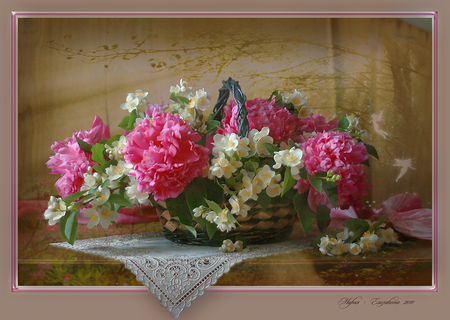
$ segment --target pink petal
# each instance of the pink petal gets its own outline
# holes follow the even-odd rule
[[[330,218],[333,219],[343,219],[354,218],[358,218],[358,217],[352,205],[348,209],[334,208],[331,209],[330,214]]]
[[[399,212],[394,214],[390,216],[394,229],[408,236],[424,240],[432,240],[432,210],[424,208],[425,209],[418,209],[412,210],[405,212]]]

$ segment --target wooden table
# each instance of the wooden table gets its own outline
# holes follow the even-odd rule
[[[316,248],[246,260],[236,265],[218,280],[216,286],[419,286],[432,286],[432,243],[427,241],[411,240],[400,245],[387,246],[379,252],[362,254],[355,256],[348,255],[335,257],[323,256]],[[18,262],[18,286],[59,286],[63,285],[76,286],[137,286],[142,285],[121,262],[100,257],[52,247],[49,243],[62,241],[58,233],[50,230],[44,221],[27,220],[19,222]],[[161,230],[161,225],[156,222],[139,225],[110,227],[106,231],[99,228],[88,229],[80,225],[79,238],[88,238],[135,232],[144,232]],[[299,239],[303,237],[303,233],[297,224],[292,239]],[[312,237],[319,232],[313,228],[308,237]],[[331,228],[331,235],[336,232]]]

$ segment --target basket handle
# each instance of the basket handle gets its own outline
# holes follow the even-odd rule
[[[249,123],[247,118],[248,112],[245,106],[246,97],[243,93],[239,85],[238,81],[233,80],[230,76],[227,81],[222,81],[223,87],[219,91],[219,96],[216,104],[213,110],[213,120],[221,121],[224,117],[224,112],[223,108],[226,104],[228,100],[231,91],[238,106],[238,112],[236,121],[238,128],[238,136],[242,138],[248,136],[249,130]]]

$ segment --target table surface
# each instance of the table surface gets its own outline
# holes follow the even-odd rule
[[[429,287],[433,285],[432,243],[428,241],[414,240],[409,239],[401,245],[384,246],[383,250],[376,253],[367,253],[356,256],[349,255],[332,257],[323,255],[315,248],[258,258],[249,259],[235,265],[217,281],[216,286],[368,286],[422,286]],[[17,286],[141,286],[132,273],[119,261],[50,246],[50,243],[63,241],[58,233],[59,226],[48,226],[46,222],[38,218],[20,217],[17,252]],[[114,235],[162,230],[159,221],[145,224],[114,226],[104,230],[100,228],[87,229],[84,225],[79,226],[78,239],[84,239]],[[291,239],[300,239],[305,236],[299,225],[296,225]],[[314,227],[307,236],[312,238],[319,232]],[[337,229],[330,228],[329,232],[333,235]]]

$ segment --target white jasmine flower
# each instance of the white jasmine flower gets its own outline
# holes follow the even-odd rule
[[[266,189],[266,192],[269,197],[275,197],[281,195],[282,190],[282,186],[281,183],[279,183],[281,180],[281,174],[276,174],[271,180],[269,184]]]
[[[242,216],[242,217],[246,217],[248,213],[248,210],[250,210],[250,207],[243,202],[242,199],[234,195],[229,199],[229,202],[231,206],[231,213],[234,214]]]
[[[264,167],[260,168],[257,170],[255,180],[262,185],[262,188],[264,188],[268,186],[272,179],[275,175],[275,172],[268,166],[270,165],[264,165]]]
[[[308,97],[303,96],[296,88],[293,93],[289,93],[285,92],[282,97],[284,103],[291,103],[297,108],[295,109],[300,109],[301,106],[303,106],[307,105],[307,101]]]
[[[195,108],[196,108],[203,112],[204,111],[209,107],[211,98],[211,95],[205,92],[204,89],[202,89],[197,91],[196,90],[196,94],[193,98],[194,103],[195,101]]]
[[[382,239],[384,243],[391,243],[398,244],[402,243],[398,240],[398,236],[391,227],[387,229],[378,229],[377,234],[378,235],[380,239]]]
[[[109,227],[112,223],[113,222],[117,220],[119,216],[119,212],[112,211],[109,203],[108,203],[98,208],[98,213],[100,225],[105,229]]]
[[[243,163],[239,161],[234,158],[234,157],[229,160],[226,158],[225,154],[221,151],[220,150],[218,157],[212,159],[211,164],[212,164],[209,169],[212,175],[217,177],[220,178],[223,176],[228,179],[232,176],[232,174],[236,172],[238,168],[242,167]]]
[[[130,176],[130,180],[129,185],[125,188],[126,194],[131,201],[132,199],[134,204],[148,205],[150,202],[148,198],[149,198],[149,194],[140,192],[138,190],[138,182],[136,181],[134,176]]]
[[[249,133],[250,147],[254,153],[255,153],[261,156],[271,156],[270,152],[269,152],[263,144],[266,143],[273,144],[273,138],[269,136],[269,128],[267,127],[263,127],[260,132],[256,129],[252,129]]]
[[[171,93],[175,93],[175,95],[182,97],[188,98],[190,101],[192,96],[192,90],[191,92],[192,87],[188,87],[187,82],[181,79],[180,81],[180,85],[177,84],[176,86],[171,86],[170,91]]]
[[[335,242],[332,247],[328,254],[334,256],[341,255],[349,251],[349,244],[347,243],[345,243],[341,240],[339,240]]]
[[[224,240],[222,245],[219,249],[224,252],[227,253],[229,253],[235,251],[236,247],[234,243],[229,239],[225,239],[227,240]]]
[[[235,247],[235,250],[238,251],[242,251],[244,246],[243,242],[240,240],[239,240],[234,243]]]
[[[105,203],[109,198],[111,193],[109,188],[105,187],[99,187],[96,193],[95,192],[95,197],[92,201],[91,203],[95,208],[95,206],[99,206]]]
[[[307,133],[309,132],[303,132],[303,135],[302,133],[303,138],[308,139],[308,138],[317,136],[317,133],[315,132]]]
[[[88,228],[92,228],[98,225],[100,221],[100,217],[98,211],[97,213],[96,207],[91,207],[93,208],[87,208],[89,209],[85,210],[84,215],[86,218],[89,218],[87,225]]]
[[[350,232],[348,228],[345,228],[344,231],[337,234],[337,239],[340,240],[344,241],[348,239],[348,238],[353,236],[353,232],[351,230]]]
[[[121,136],[118,141],[114,141],[111,148],[109,145],[105,145],[106,150],[109,154],[111,159],[123,160],[123,156],[122,149],[126,146],[127,142],[127,140],[126,136]],[[140,120],[139,122],[143,120],[144,119],[138,119]]]
[[[359,118],[355,117],[352,113],[350,116],[346,115],[346,117],[349,122],[349,127],[347,128],[351,129],[362,130],[359,127]]]
[[[367,232],[363,234],[364,235],[360,238],[359,245],[361,246],[362,252],[368,252],[366,251],[375,252],[379,249],[378,248],[376,244],[379,238],[376,234],[368,232]]]
[[[117,164],[118,165],[112,165],[105,169],[105,172],[108,176],[111,181],[119,179],[124,175],[127,174],[129,171],[133,169],[133,165],[122,160],[119,160]]]
[[[275,151],[274,159],[276,163],[273,167],[275,169],[279,169],[282,165],[290,167],[296,167],[302,164],[303,151],[301,149],[294,147],[293,147],[289,150],[284,150],[276,152]]]
[[[128,94],[127,98],[125,103],[121,104],[120,108],[123,110],[127,110],[131,113],[134,110],[138,108],[136,107],[140,104],[140,100],[132,94]]]
[[[48,220],[48,224],[51,225],[55,225],[66,213],[66,205],[62,198],[57,198],[53,196],[51,196],[46,210],[44,213],[44,218]]]
[[[304,106],[302,107],[297,111],[299,111],[298,116],[299,118],[303,119],[312,115],[312,109],[308,107]]]
[[[233,133],[228,133],[224,136],[219,134],[214,135],[214,140],[213,144],[214,146],[212,151],[213,155],[218,155],[222,151],[227,155],[231,157],[235,152],[241,158],[249,156],[250,148],[248,145],[249,143],[249,138],[240,138],[237,134]]]
[[[84,175],[84,184],[80,189],[80,191],[89,190],[97,187],[99,183],[99,180],[95,177],[98,177],[98,173],[96,176],[86,173]]]
[[[234,220],[229,209],[225,207],[220,213],[215,216],[214,221],[217,225],[217,227],[220,231],[224,232],[225,231],[229,232],[230,231],[236,227]]]
[[[360,246],[356,243],[351,243],[349,247],[349,253],[353,255],[358,255],[362,251]]]

